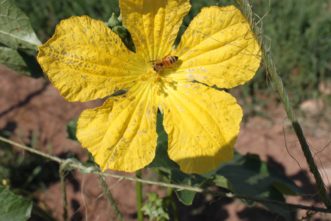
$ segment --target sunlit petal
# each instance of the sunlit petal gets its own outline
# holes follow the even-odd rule
[[[160,59],[165,56],[170,54],[172,46],[176,37],[184,16],[188,13],[190,6],[189,0],[120,0],[120,6],[123,22],[130,32],[132,36],[137,52],[143,54],[146,60],[152,61],[150,60]]]
[[[235,98],[225,92],[219,91],[197,83],[179,83],[166,88],[161,101],[161,108],[164,115],[164,126],[168,136],[168,149],[169,157],[178,163],[183,171],[189,173],[201,173],[208,172],[216,168],[221,164],[232,159],[233,153],[233,149],[239,130],[239,125],[242,118],[242,111]]]
[[[119,37],[114,33],[101,21],[95,20],[86,16],[72,17],[62,21],[56,28],[55,35],[39,48],[38,60],[43,70],[53,84],[68,101],[86,101],[104,97],[113,94],[114,91],[130,87],[137,78],[144,70],[140,58],[126,48]]]
[[[216,85],[220,88],[230,88],[244,83],[251,79],[255,74],[260,64],[261,54],[259,45],[252,31],[248,22],[238,9],[233,6],[221,7],[212,6],[214,7],[205,8],[193,19],[181,39],[179,46],[172,54],[176,54],[182,62],[177,71],[168,77],[179,81],[182,80],[198,81],[209,85],[210,86]]]
[[[153,88],[146,84],[133,89],[126,95],[119,97],[114,97],[109,99],[100,107],[83,111],[79,119],[77,129],[77,135],[78,139],[92,154],[95,160],[103,170],[108,169],[130,172],[135,171],[142,168],[151,162],[154,158],[157,139],[156,128],[156,120],[157,108]]]

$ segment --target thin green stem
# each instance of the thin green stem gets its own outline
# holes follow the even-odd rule
[[[137,214],[137,220],[139,221],[143,221],[143,213],[142,209],[143,203],[143,187],[142,183],[138,181],[137,183],[136,181],[136,196]],[[139,171],[136,172],[136,177],[139,179],[143,178],[142,177],[142,173],[140,169]]]
[[[301,148],[303,152],[307,162],[310,170],[314,177],[318,188],[318,193],[321,199],[327,208],[331,210],[331,201],[328,195],[326,190],[325,185],[319,172],[307,141],[300,125],[296,118],[291,104],[286,90],[284,87],[283,82],[278,73],[275,65],[272,58],[270,50],[263,42],[262,29],[257,26],[253,17],[253,14],[249,0],[237,0],[242,9],[245,16],[250,23],[252,28],[256,35],[261,47],[263,60],[267,73],[271,80],[273,84],[275,90],[278,94],[283,104],[288,117],[292,124],[292,126],[300,143]]]

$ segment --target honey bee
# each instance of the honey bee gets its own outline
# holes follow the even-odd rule
[[[153,69],[157,72],[161,72],[164,68],[168,68],[172,66],[172,65],[178,61],[178,56],[166,56],[160,60],[151,61],[153,62]]]

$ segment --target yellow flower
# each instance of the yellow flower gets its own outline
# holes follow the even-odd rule
[[[182,37],[179,46],[172,48],[183,19],[190,9],[189,0],[120,0],[120,6],[123,23],[128,29],[135,44],[136,52],[129,51],[118,36],[114,33],[102,22],[86,16],[74,17],[61,21],[52,37],[39,48],[38,60],[51,82],[68,101],[78,101],[83,102],[106,97],[121,89],[128,90],[125,95],[108,97],[101,107],[83,111],[78,121],[77,136],[82,145],[90,151],[101,168],[131,172],[142,168],[150,163],[154,158],[157,143],[156,120],[158,109],[163,113],[163,124],[168,136],[168,153],[170,158],[179,164],[182,171],[189,173],[204,173],[216,168],[223,162],[231,160],[233,156],[233,147],[238,134],[243,112],[233,96],[223,91],[214,89],[210,86],[226,89],[245,83],[253,77],[260,63],[260,48],[246,20],[238,9],[233,6],[204,8],[192,21]],[[179,60],[171,66],[156,72],[153,67],[153,61],[169,56],[178,56]]]

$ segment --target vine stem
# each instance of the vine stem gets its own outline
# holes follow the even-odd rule
[[[64,221],[68,221],[68,203],[67,199],[66,182],[65,183],[66,170],[67,164],[65,163],[63,164],[61,164],[59,170],[60,178],[60,182],[62,198],[62,202],[63,212],[62,216]]]
[[[98,176],[99,182],[101,184],[102,190],[104,194],[104,195],[110,204],[112,206],[116,216],[117,220],[123,221],[123,216],[118,207],[117,206],[115,199],[114,199],[112,194],[109,188],[104,176],[100,174],[96,176]]]
[[[143,213],[142,209],[143,203],[143,186],[141,182],[136,182],[136,196],[137,214],[137,220],[139,221],[143,221]],[[136,177],[140,179],[142,178],[142,171],[140,170],[139,169],[136,173]]]
[[[179,191],[183,190],[187,190],[199,193],[205,192],[210,193],[216,196],[225,197],[235,199],[235,198],[244,199],[256,202],[265,203],[270,203],[278,205],[295,209],[301,209],[320,212],[327,213],[331,213],[331,209],[312,206],[305,205],[301,204],[295,204],[287,203],[276,200],[270,200],[262,198],[240,195],[236,195],[231,193],[219,192],[215,193],[198,187],[194,187],[185,185],[166,183],[152,180],[143,179],[141,178],[111,173],[100,172],[99,169],[92,166],[85,166],[77,160],[73,159],[61,159],[55,156],[53,156],[35,149],[26,146],[8,139],[4,137],[0,136],[0,141],[13,145],[13,146],[27,151],[58,163],[62,166],[66,166],[65,171],[72,169],[77,169],[77,170],[86,174],[94,174],[103,176],[107,177],[111,177],[115,178],[119,180],[128,180],[134,182],[138,182],[151,185],[156,185],[162,187],[173,188]]]
[[[319,197],[327,208],[331,210],[331,201],[328,195],[322,178],[318,170],[318,168],[315,162],[309,146],[302,129],[299,123],[296,118],[291,104],[286,90],[284,87],[283,82],[278,73],[275,65],[272,58],[270,50],[266,46],[263,41],[262,29],[256,25],[252,10],[251,5],[249,0],[237,0],[242,9],[242,11],[246,18],[250,22],[252,29],[256,35],[261,47],[263,61],[268,75],[273,83],[274,89],[278,94],[283,104],[288,117],[291,122],[292,126],[299,141],[300,145],[305,157],[310,170],[313,175],[315,179],[318,190]]]

